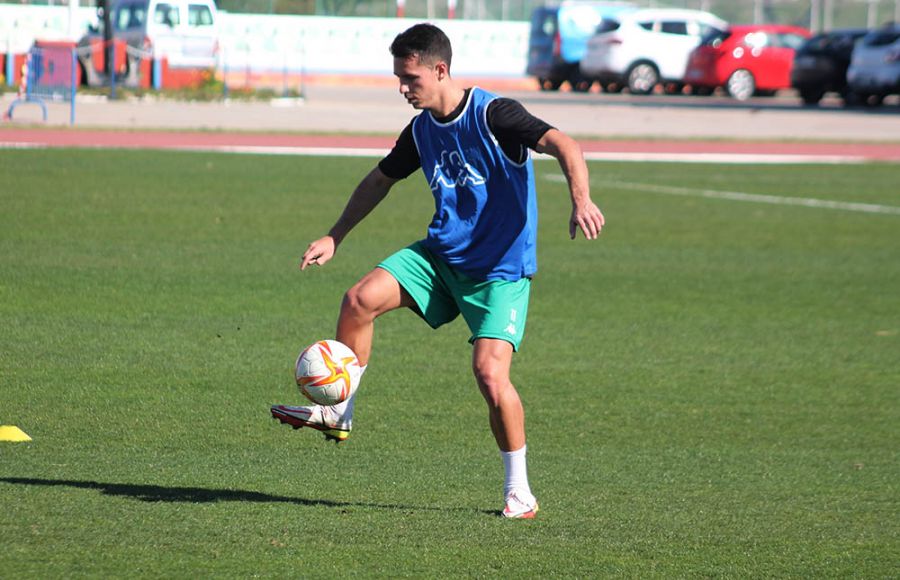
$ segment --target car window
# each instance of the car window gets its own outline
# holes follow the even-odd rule
[[[663,33],[681,35],[688,35],[687,23],[684,21],[663,21],[661,24],[661,30]]]
[[[179,12],[177,6],[162,3],[157,5],[154,14],[154,22],[158,24],[168,25],[173,27],[178,25],[180,22]]]
[[[774,35],[773,45],[779,46],[796,50],[802,46],[806,39],[801,35],[793,33],[780,33]]]
[[[885,30],[881,31],[878,31],[871,33],[865,37],[864,42],[865,46],[884,46],[892,44],[900,39],[900,30]]]
[[[551,12],[547,12],[541,15],[537,15],[533,20],[532,31],[532,35],[539,36],[553,36],[556,32],[556,16]]]
[[[147,17],[147,9],[146,5],[133,6],[130,20],[129,21],[129,28],[141,28],[145,25]]]
[[[119,31],[124,31],[129,29],[142,28],[146,19],[145,5],[124,4],[126,5],[120,5],[116,11],[114,19],[114,28]]]
[[[640,27],[644,28],[645,30],[652,31],[654,26],[654,22],[652,21],[643,21],[645,22],[640,22],[638,23]]]
[[[701,45],[717,48],[726,40],[731,36],[732,32],[718,30],[718,29],[713,28],[704,35],[701,41]]]
[[[210,8],[206,5],[190,4],[188,8],[188,24],[193,27],[212,26],[213,24],[213,17]]]
[[[708,36],[713,35],[720,35],[725,33],[713,26],[703,22],[694,22],[698,28],[698,35],[704,39]]]
[[[831,39],[831,48],[835,51],[839,52],[844,51],[852,51],[856,41],[861,35],[861,33],[849,33],[845,34],[841,34],[836,36]]]
[[[604,19],[597,27],[595,31],[597,33],[602,33],[611,32],[619,29],[620,25],[618,21],[611,19]]]
[[[803,48],[806,52],[818,53],[823,52],[835,41],[835,38],[828,34],[820,34],[809,39],[804,43]]]
[[[116,30],[123,30],[127,29],[130,18],[130,6],[122,6],[116,11],[115,18],[114,26]]]

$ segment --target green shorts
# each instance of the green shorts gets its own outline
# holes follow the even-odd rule
[[[413,299],[418,307],[417,313],[434,329],[453,320],[461,313],[472,333],[469,343],[481,338],[501,339],[511,343],[516,352],[523,337],[526,322],[531,282],[529,277],[513,282],[502,280],[478,281],[460,272],[436,257],[420,243],[416,242],[410,246],[393,254],[378,265],[392,275]]]

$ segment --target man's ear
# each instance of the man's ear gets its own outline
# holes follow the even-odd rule
[[[443,78],[449,77],[449,68],[447,64],[443,61],[439,61],[435,66],[436,73],[439,81],[445,79]]]

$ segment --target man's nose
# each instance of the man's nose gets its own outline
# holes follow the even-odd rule
[[[403,95],[409,91],[408,84],[404,83],[401,82],[399,86],[399,92]]]

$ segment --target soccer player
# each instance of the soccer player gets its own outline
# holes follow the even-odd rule
[[[364,371],[371,354],[375,318],[389,311],[408,307],[435,329],[462,314],[472,333],[474,377],[488,407],[490,426],[502,456],[505,472],[503,517],[532,519],[539,508],[527,478],[524,409],[510,376],[511,359],[524,335],[531,280],[536,271],[537,210],[534,174],[529,149],[556,157],[567,180],[572,204],[569,233],[573,240],[579,228],[587,239],[597,239],[605,219],[590,197],[588,173],[580,147],[573,139],[527,112],[519,102],[496,96],[479,88],[461,88],[450,75],[451,45],[446,35],[433,24],[417,24],[397,36],[390,47],[401,94],[419,113],[402,132],[391,152],[359,183],[329,234],[311,243],[301,258],[300,269],[327,264],[346,235],[382,201],[396,182],[421,169],[435,200],[435,211],[425,238],[391,255],[359,280],[343,297],[335,338],[354,350]],[[296,407],[274,405],[272,416],[296,428],[310,427],[324,432],[327,438],[344,441],[352,429],[353,397],[339,405]]]

